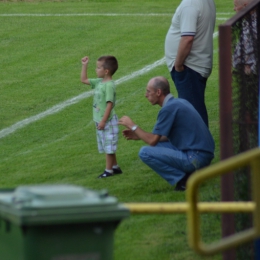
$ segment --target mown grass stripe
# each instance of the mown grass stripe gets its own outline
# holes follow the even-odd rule
[[[54,106],[47,110],[37,115],[28,118],[18,122],[9,127],[6,128],[0,131],[0,139],[5,137],[19,129],[20,129],[24,127],[49,115],[55,114],[56,113],[64,109],[69,106],[79,102],[80,101],[93,95],[93,91],[87,91],[77,96],[63,102]],[[151,64],[146,66],[140,70],[139,70],[121,78],[115,81],[116,86],[117,85],[141,75],[142,75],[159,66],[165,63],[164,58],[163,58]]]
[[[23,128],[24,127],[49,115],[51,115],[60,111],[64,109],[69,106],[79,102],[80,101],[93,95],[93,91],[87,91],[77,96],[63,102],[54,106],[51,108],[37,115],[28,118],[18,122],[9,127],[5,128],[0,131],[0,139],[5,137],[19,129]],[[165,58],[163,58],[151,64],[146,66],[142,69],[132,73],[119,79],[115,81],[116,85],[118,85],[124,82],[144,74],[157,67],[165,63]],[[215,38],[218,36],[218,32],[213,33],[213,38]]]
[[[171,16],[174,14],[172,13],[79,13],[61,14],[57,14],[53,13],[53,14],[49,13],[45,14],[43,13],[13,13],[9,14],[5,13],[6,14],[0,14],[0,16],[5,17],[9,17],[7,16],[13,17],[17,17],[21,16],[21,17],[25,16],[30,17],[30,16],[34,17],[46,17],[50,16],[53,17],[57,16],[56,17],[62,16],[61,17],[67,16],[71,17],[72,16]],[[222,15],[230,15],[234,13],[217,13],[217,16]],[[219,19],[226,19],[224,18],[216,18]]]

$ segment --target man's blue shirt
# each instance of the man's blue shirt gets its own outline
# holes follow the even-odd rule
[[[162,109],[159,111],[156,124],[155,125],[152,132],[157,135],[166,136],[173,146],[180,150],[184,151],[193,150],[202,151],[210,153],[214,156],[214,147],[215,149],[214,141],[210,132],[208,128],[204,122],[201,117],[191,104],[187,101],[179,98],[175,99],[169,94],[166,98],[166,102],[164,102]]]

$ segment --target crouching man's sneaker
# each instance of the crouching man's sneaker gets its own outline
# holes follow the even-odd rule
[[[192,173],[186,173],[184,177],[178,182],[177,183],[174,189],[174,191],[185,191],[186,189],[186,183],[188,179],[191,174]]]

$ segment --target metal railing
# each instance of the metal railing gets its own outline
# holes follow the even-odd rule
[[[188,238],[190,247],[198,253],[204,255],[209,255],[224,251],[230,248],[236,247],[244,243],[251,241],[260,236],[260,154],[260,148],[256,148],[240,154],[205,168],[198,171],[188,179],[186,194],[187,202],[179,203],[126,203],[125,206],[134,214],[162,214],[185,213],[187,214],[188,222]],[[209,179],[220,176],[224,174],[232,171],[241,167],[245,167],[250,166],[252,174],[252,202],[198,202],[198,189],[201,183]],[[236,212],[253,213],[253,227],[249,229],[227,237],[217,242],[207,245],[201,241],[200,230],[200,222],[199,217],[200,213],[238,213]]]

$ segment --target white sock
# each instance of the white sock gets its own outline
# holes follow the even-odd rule
[[[111,170],[105,169],[106,172],[113,173],[113,170]]]
[[[115,165],[111,168],[116,169],[120,168],[119,167],[118,165]]]

